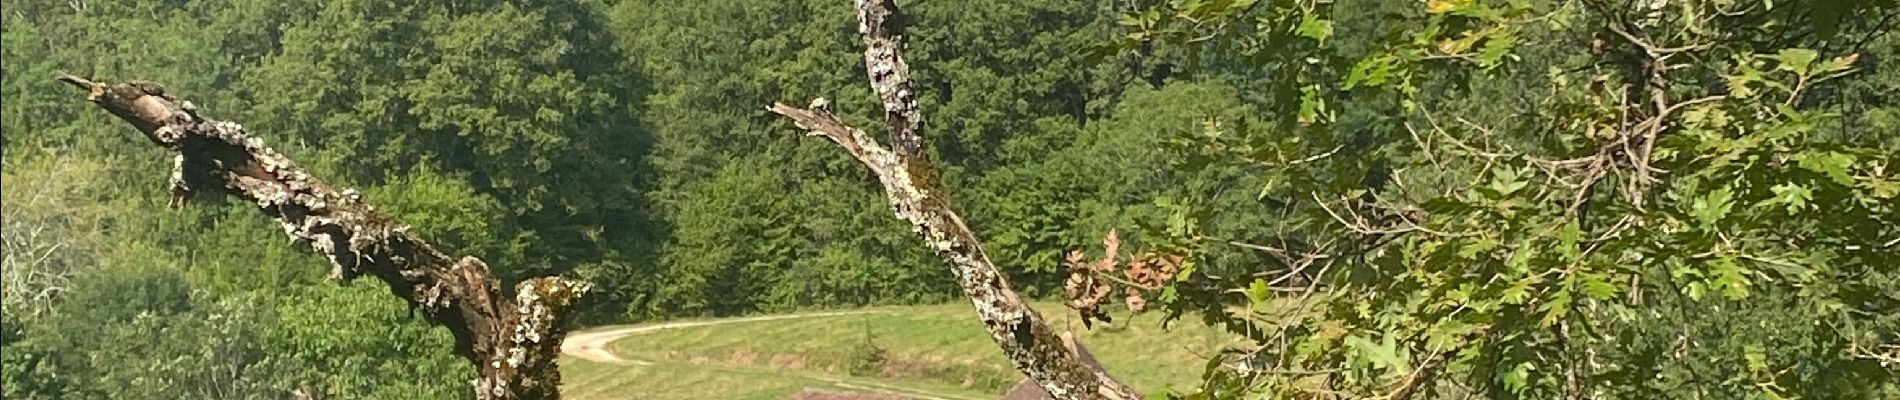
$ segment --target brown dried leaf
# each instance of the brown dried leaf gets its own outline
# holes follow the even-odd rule
[[[1138,286],[1145,288],[1151,288],[1155,286],[1151,281],[1154,275],[1153,271],[1148,265],[1148,260],[1144,258],[1136,258],[1131,260],[1128,266],[1123,272],[1130,282]]]
[[[1125,303],[1131,312],[1138,313],[1144,311],[1146,302],[1144,298],[1135,290],[1129,290],[1125,299]]]

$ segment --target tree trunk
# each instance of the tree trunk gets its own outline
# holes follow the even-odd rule
[[[255,204],[261,212],[279,222],[286,234],[332,261],[332,278],[348,280],[364,274],[376,277],[431,321],[449,329],[456,340],[456,352],[474,364],[480,376],[472,382],[478,400],[559,399],[560,374],[556,360],[565,331],[562,318],[587,286],[583,283],[552,277],[534,278],[517,285],[515,299],[501,298],[498,283],[484,263],[475,257],[452,258],[365,202],[355,190],[337,191],[248,134],[236,123],[204,118],[192,103],[172,96],[157,84],[137,81],[111,86],[63,73],[58,78],[88,92],[88,100],[136,127],[152,142],[175,153],[170,182],[173,208],[181,206],[197,190],[222,190]]]
[[[1011,289],[1004,275],[995,267],[972,232],[952,208],[934,167],[926,157],[921,134],[922,119],[901,53],[904,25],[898,8],[891,0],[859,0],[856,4],[860,31],[866,44],[865,61],[869,80],[883,102],[887,129],[894,149],[885,149],[865,132],[851,127],[833,113],[825,99],[814,100],[809,110],[776,103],[767,109],[793,120],[797,126],[833,140],[870,169],[882,184],[898,217],[911,223],[930,249],[950,264],[965,294],[969,297],[990,334],[1021,371],[1056,399],[1139,399],[1138,393],[1111,378],[1102,368],[1083,362],[1074,351],[1064,346],[1057,333]]]

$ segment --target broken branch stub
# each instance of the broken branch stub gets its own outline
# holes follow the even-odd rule
[[[1012,290],[1007,280],[982,249],[979,240],[949,204],[946,191],[922,147],[921,120],[907,66],[901,56],[903,25],[897,7],[888,0],[861,0],[856,3],[860,32],[864,37],[866,70],[873,89],[883,101],[886,124],[894,149],[886,149],[864,131],[851,127],[826,107],[803,109],[776,102],[768,110],[793,120],[798,127],[833,141],[870,169],[879,180],[897,217],[909,222],[930,248],[949,264],[965,294],[969,297],[990,334],[1021,371],[1056,399],[1139,399],[1139,395],[1107,374],[1101,367],[1084,362],[1074,351],[1063,345],[1059,335]]]
[[[194,192],[207,189],[224,191],[255,204],[261,212],[277,221],[288,236],[307,245],[332,262],[332,277],[347,281],[363,274],[376,277],[430,320],[450,330],[456,340],[455,351],[473,363],[480,375],[473,383],[477,400],[538,400],[559,398],[560,373],[556,361],[565,332],[562,319],[588,285],[556,277],[533,278],[518,285],[514,299],[501,297],[498,282],[484,262],[474,257],[451,258],[363,200],[355,190],[338,191],[245,132],[239,124],[205,118],[191,102],[174,97],[157,84],[137,81],[111,86],[63,73],[57,79],[87,91],[87,99],[138,129],[155,144],[175,153],[170,183],[173,207],[180,206]]]

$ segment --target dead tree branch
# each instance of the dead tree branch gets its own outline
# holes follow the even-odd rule
[[[911,223],[930,249],[950,264],[965,294],[969,296],[991,336],[1022,371],[1056,399],[1137,399],[1139,395],[1107,374],[1103,369],[1084,362],[1074,351],[1064,346],[1058,334],[1011,289],[1007,280],[981,248],[979,240],[949,204],[946,191],[923,150],[921,131],[922,120],[901,52],[904,28],[901,13],[890,0],[861,0],[856,3],[860,32],[866,41],[865,60],[868,77],[883,102],[887,126],[894,149],[886,149],[862,130],[851,127],[831,111],[821,98],[808,110],[777,103],[767,108],[794,121],[798,127],[832,140],[871,170],[882,185],[897,216]]]
[[[87,99],[137,128],[156,145],[175,152],[170,184],[173,207],[181,206],[193,191],[222,189],[256,205],[261,212],[279,222],[286,234],[332,261],[332,277],[346,281],[363,274],[373,275],[433,322],[448,328],[456,339],[456,352],[474,364],[480,376],[472,382],[478,400],[559,399],[560,374],[556,361],[565,332],[561,320],[587,285],[552,276],[532,279],[517,285],[515,299],[500,297],[499,282],[477,257],[452,258],[365,202],[354,190],[337,191],[244,131],[240,124],[203,117],[192,103],[173,96],[156,84],[137,81],[111,86],[63,73],[57,79],[87,91]]]

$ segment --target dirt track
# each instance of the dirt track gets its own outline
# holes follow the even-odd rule
[[[562,353],[568,356],[599,363],[636,366],[650,366],[656,364],[652,361],[621,358],[607,348],[609,343],[631,335],[670,329],[737,323],[878,313],[885,311],[877,310],[859,310],[855,311],[821,312],[697,321],[673,322],[634,326],[609,327],[594,330],[570,333],[562,345]],[[922,400],[942,400],[963,399],[966,397],[933,393],[926,391],[862,381],[856,381],[820,376],[804,376],[808,378],[828,382],[840,388],[893,395]]]
[[[625,336],[668,329],[725,324],[803,318],[825,317],[873,313],[878,311],[860,310],[856,311],[822,312],[698,321],[674,322],[625,327],[615,327],[596,330],[570,333],[562,345],[562,353],[569,356],[596,362],[623,365],[652,365],[652,361],[624,359],[605,348],[608,344]]]

